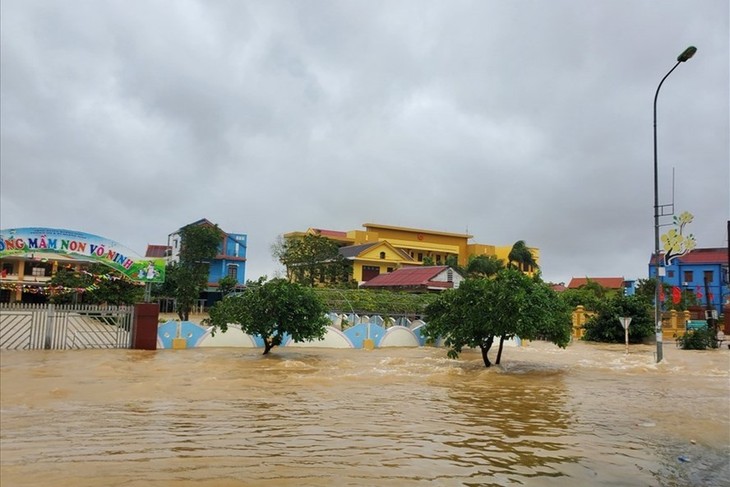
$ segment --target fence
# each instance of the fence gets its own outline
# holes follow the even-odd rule
[[[131,348],[134,307],[128,306],[65,305],[41,304],[2,303],[0,307],[0,349],[56,349]]]
[[[662,313],[662,335],[664,340],[672,340],[684,335],[686,330],[686,323],[691,317],[690,311],[681,311],[672,310]],[[595,312],[587,311],[581,304],[575,308],[572,314],[572,338],[579,339],[585,335],[585,324],[591,317],[595,316]],[[618,327],[618,321],[616,323]]]

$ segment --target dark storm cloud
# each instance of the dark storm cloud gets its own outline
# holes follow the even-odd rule
[[[0,226],[59,226],[105,235],[143,253],[146,243],[165,243],[167,233],[204,216],[229,231],[249,233],[249,277],[276,272],[268,248],[279,233],[313,226],[343,230],[356,229],[365,221],[473,233],[477,242],[508,245],[521,238],[541,249],[544,277],[556,281],[587,275],[643,277],[653,244],[652,100],[658,83],[687,44],[699,47],[698,55],[675,71],[662,88],[659,101],[660,186],[662,203],[669,203],[675,168],[675,208],[695,214],[692,230],[701,246],[726,246],[725,224],[730,211],[728,62],[728,4],[722,0],[679,1],[287,2],[42,2],[6,0],[2,4]]]

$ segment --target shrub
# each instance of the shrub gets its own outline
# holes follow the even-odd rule
[[[679,347],[686,350],[704,350],[708,348],[718,348],[718,342],[714,333],[707,327],[694,330],[688,330],[686,334],[676,340]]]
[[[615,296],[599,304],[596,316],[592,317],[585,325],[586,332],[582,339],[589,341],[623,343],[625,339],[624,330],[619,321],[618,317],[631,317],[632,321],[629,327],[629,342],[634,343],[640,342],[645,338],[654,334],[654,324],[651,315],[651,307],[643,300],[634,296]]]

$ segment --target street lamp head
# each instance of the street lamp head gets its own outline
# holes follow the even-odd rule
[[[692,58],[695,53],[696,53],[697,49],[696,47],[692,46],[691,46],[686,49],[678,56],[677,61],[680,62],[685,62]]]

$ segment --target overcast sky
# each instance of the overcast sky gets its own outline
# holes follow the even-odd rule
[[[521,239],[540,249],[543,277],[555,283],[582,276],[644,278],[654,245],[652,103],[657,86],[687,45],[698,46],[697,55],[674,71],[661,88],[658,105],[660,203],[671,203],[673,171],[675,209],[696,216],[689,228],[700,247],[726,247],[730,202],[729,6],[727,0],[299,1],[64,1],[1,0],[0,228],[40,226],[78,230],[109,238],[143,255],[148,244],[166,244],[168,234],[203,217],[229,232],[249,234],[247,279],[281,272],[269,249],[279,234],[311,227],[353,231],[368,222],[473,234],[473,242],[507,246]]]

